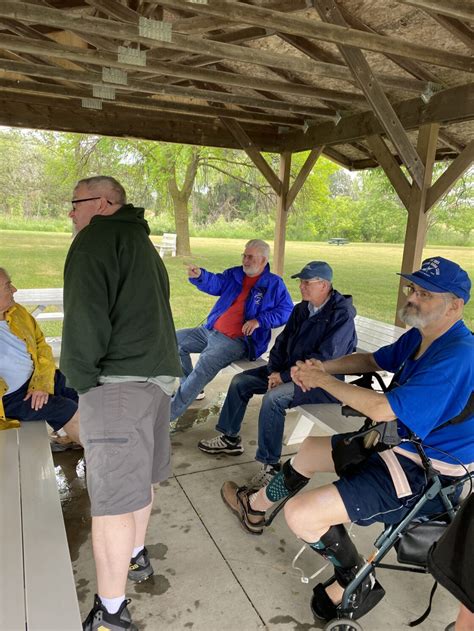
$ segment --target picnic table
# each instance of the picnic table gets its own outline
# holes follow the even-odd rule
[[[37,320],[63,320],[63,288],[35,288],[33,289],[26,289],[18,290],[15,295],[15,301],[24,306],[29,307],[33,306],[32,313]],[[43,313],[48,306],[59,307],[60,311],[50,312]]]
[[[343,245],[349,243],[349,240],[345,238],[335,237],[328,239],[328,243],[330,244]]]

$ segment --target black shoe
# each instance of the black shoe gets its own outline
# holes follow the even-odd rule
[[[120,631],[124,630],[131,631],[138,631],[138,627],[131,621],[130,613],[128,609],[128,605],[131,601],[128,599],[124,600],[118,611],[114,614],[110,614],[103,605],[101,600],[97,594],[94,597],[94,606],[82,626],[83,631]]]
[[[132,558],[130,562],[128,574],[128,578],[133,581],[139,583],[145,581],[153,575],[154,571],[149,559],[147,548],[145,547],[136,555],[138,556]]]
[[[347,616],[349,612],[354,620],[358,619],[367,613],[378,604],[385,594],[385,590],[375,578],[374,572],[371,572],[356,590],[353,596],[349,611],[342,612],[343,616]],[[320,583],[313,588],[313,595],[311,599],[311,609],[314,617],[320,620],[330,621],[338,616],[338,611],[341,611],[341,605],[335,605],[328,596],[324,585]]]

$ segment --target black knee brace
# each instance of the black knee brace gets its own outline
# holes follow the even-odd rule
[[[339,584],[344,587],[350,583],[356,575],[358,570],[364,562],[343,525],[339,525],[333,526],[322,536],[320,540],[310,545],[315,551],[328,560],[335,566],[335,575]]]
[[[295,494],[305,486],[309,481],[309,479],[296,471],[291,464],[289,459],[283,465],[281,471],[277,473],[266,487],[266,496],[270,501],[275,502],[287,497]]]

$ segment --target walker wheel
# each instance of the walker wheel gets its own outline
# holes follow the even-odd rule
[[[336,619],[330,622],[324,627],[324,631],[363,631],[363,628],[355,621],[351,619],[347,618],[339,618],[341,619]]]

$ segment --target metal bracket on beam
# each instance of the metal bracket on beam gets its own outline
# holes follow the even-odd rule
[[[171,24],[172,23],[160,20],[156,20],[142,16],[139,16],[138,31],[140,36],[149,38],[158,41],[172,42],[172,31]]]
[[[93,85],[93,97],[100,99],[107,100],[115,100],[116,96],[115,88],[110,86],[103,86]]]
[[[104,82],[111,83],[118,85],[127,85],[128,81],[127,72],[117,68],[102,67],[102,79]]]
[[[146,65],[146,51],[139,48],[134,48],[123,46],[118,46],[118,61],[121,63],[145,67]]]
[[[338,111],[336,111],[336,113],[333,119],[334,125],[337,126],[339,122],[340,122],[342,118],[342,114]]]
[[[102,110],[102,100],[94,98],[82,98],[82,107],[86,109]]]
[[[208,0],[187,0],[191,3],[198,4],[208,4]]]
[[[422,101],[426,104],[428,104],[434,94],[435,94],[441,90],[442,90],[442,86],[439,84],[431,82],[428,82],[427,88],[420,94]]]

